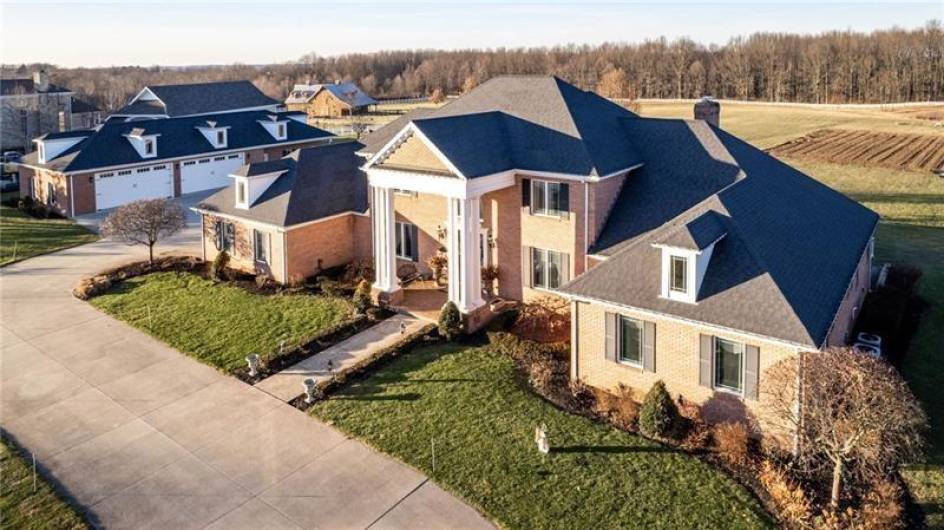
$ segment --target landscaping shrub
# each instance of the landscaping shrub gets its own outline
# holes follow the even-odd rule
[[[438,322],[438,328],[439,334],[447,340],[453,340],[459,336],[462,332],[462,317],[456,305],[452,301],[448,301],[443,307],[440,314]]]
[[[358,285],[353,296],[353,304],[357,314],[366,314],[367,312],[373,305],[371,295],[371,286],[370,282],[363,278]]]
[[[581,380],[570,380],[569,385],[570,395],[571,401],[570,405],[573,411],[584,413],[591,413],[596,406],[596,397],[592,388]]]
[[[257,288],[261,290],[267,288],[271,285],[272,281],[271,277],[265,273],[260,273],[255,276],[255,281]]]
[[[570,340],[570,323],[569,302],[561,298],[550,296],[543,296],[521,306],[520,313],[514,327],[514,332],[523,338],[540,342],[560,342]]]
[[[620,382],[614,392],[594,388],[595,400],[594,412],[599,416],[606,419],[615,426],[624,430],[634,430],[637,426],[640,409],[640,404],[633,399],[633,390]]]
[[[713,436],[716,450],[721,457],[732,466],[740,467],[749,463],[750,459],[750,437],[748,428],[742,423],[738,422],[727,422],[719,424],[715,427]]]
[[[769,460],[764,460],[761,464],[758,478],[762,486],[769,496],[785,526],[792,529],[805,529],[810,528],[813,521],[813,505],[803,489],[781,468]]]
[[[903,492],[901,487],[896,482],[886,479],[875,482],[863,498],[861,508],[858,514],[857,528],[864,530],[893,530],[905,528],[904,518]]]
[[[368,281],[369,283],[374,281],[373,261],[369,259],[359,259],[348,263],[344,268],[344,272],[342,276],[342,280],[349,285],[355,285],[364,280]]]
[[[319,276],[316,280],[319,289],[323,294],[331,296],[342,297],[346,295],[346,290],[341,282],[332,279],[326,276]]]
[[[668,393],[663,382],[659,380],[654,383],[652,387],[646,395],[640,412],[639,423],[640,430],[643,434],[654,438],[669,439],[675,438],[679,434],[680,417],[677,407]]]
[[[73,296],[81,300],[88,300],[105,292],[111,287],[112,281],[106,276],[97,276],[83,279],[79,283],[72,291]]]
[[[212,279],[219,281],[224,281],[227,279],[226,270],[230,261],[230,255],[224,250],[217,254],[212,263],[209,270],[209,274]]]

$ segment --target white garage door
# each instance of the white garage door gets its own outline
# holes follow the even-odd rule
[[[173,197],[174,193],[172,171],[170,164],[96,174],[95,179],[96,201],[96,210],[102,210],[115,207],[142,199],[147,199]]]
[[[234,180],[228,176],[243,165],[243,153],[238,154],[224,155],[185,161],[181,163],[181,193],[185,194],[205,190],[229,186]]]

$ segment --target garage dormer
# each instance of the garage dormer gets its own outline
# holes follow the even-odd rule
[[[228,126],[220,126],[216,121],[208,120],[205,125],[201,125],[196,127],[213,147],[219,149],[228,147]]]
[[[243,209],[249,209],[276,180],[288,170],[283,159],[273,161],[245,165],[229,176],[235,179],[234,203],[236,208]]]
[[[142,158],[155,158],[157,155],[157,139],[160,134],[148,134],[143,128],[137,127],[127,134],[124,135]]]
[[[258,121],[275,140],[282,141],[287,139],[288,119],[280,119],[278,115],[270,114],[266,119]]]
[[[45,164],[57,157],[92,134],[93,131],[74,131],[70,133],[52,133],[41,136],[33,140],[37,147],[37,154],[38,162]],[[82,134],[83,132],[87,132],[87,134]]]
[[[696,303],[701,286],[716,244],[728,233],[722,216],[716,212],[709,210],[683,226],[668,231],[664,237],[657,239],[653,246],[661,250],[661,297],[687,303]]]

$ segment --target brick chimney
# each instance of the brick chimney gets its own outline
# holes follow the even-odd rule
[[[694,119],[699,120],[703,120],[716,127],[720,127],[720,103],[710,96],[703,96],[694,106]]]
[[[34,85],[37,91],[41,92],[45,92],[49,90],[49,85],[48,76],[45,70],[41,70],[33,73],[33,79]]]

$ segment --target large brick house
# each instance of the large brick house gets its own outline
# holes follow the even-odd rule
[[[331,84],[296,84],[284,102],[287,110],[304,112],[311,117],[337,117],[364,112],[377,102],[353,82],[339,82]]]
[[[46,71],[38,71],[30,78],[0,79],[0,150],[16,149],[25,152],[32,149],[31,140],[35,137],[46,133],[68,131],[73,127],[72,115],[73,109],[74,93],[66,88],[50,83]]]
[[[212,260],[224,249],[231,257],[230,266],[254,273],[263,273],[281,283],[312,276],[325,269],[342,265],[358,259],[369,259],[371,254],[366,177],[359,167],[362,160],[354,153],[363,145],[350,142],[296,150],[284,158],[245,165],[232,174],[233,183],[200,203],[194,210],[201,214],[203,231],[202,250],[204,259]]]
[[[62,214],[70,217],[116,207],[138,199],[171,197],[230,185],[229,174],[247,163],[277,159],[298,148],[328,143],[336,139],[330,133],[307,125],[304,114],[263,110],[245,110],[172,118],[124,120],[111,118],[97,128],[47,134],[34,140],[38,150],[24,157],[20,165],[20,194],[30,196]]]
[[[767,368],[783,358],[846,342],[868,286],[876,214],[720,128],[718,103],[707,99],[696,105],[694,120],[643,118],[591,92],[583,91],[555,77],[504,77],[491,80],[441,108],[406,116],[368,136],[361,153],[369,184],[377,297],[394,305],[408,303],[397,272],[407,263],[423,271],[431,254],[445,251],[448,261],[448,300],[454,301],[474,329],[490,318],[489,297],[523,300],[545,295],[562,296],[572,301],[572,377],[601,388],[625,384],[641,393],[661,378],[672,393],[702,403],[708,419],[753,418],[760,415],[757,404]],[[497,292],[483,290],[480,271],[485,264],[498,267]]]

